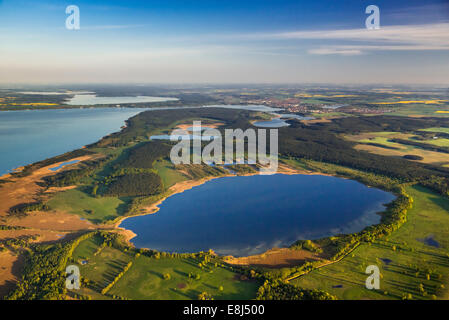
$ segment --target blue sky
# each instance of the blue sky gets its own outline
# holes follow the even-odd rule
[[[449,84],[449,2],[444,0],[426,1],[347,1],[343,0],[309,1],[274,0],[270,1],[199,0],[183,1],[164,0],[158,1],[86,0],[0,0],[0,83],[83,83],[87,82],[160,83],[238,83],[247,82],[258,83],[434,83]],[[365,8],[373,3],[380,8],[381,30],[366,30],[365,25]],[[65,25],[66,15],[65,8],[69,5],[77,5],[80,9],[80,30],[66,30]]]

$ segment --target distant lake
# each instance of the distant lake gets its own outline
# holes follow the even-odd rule
[[[104,136],[117,131],[125,124],[125,120],[147,109],[141,108],[100,108],[96,109],[71,109],[16,111],[0,111],[0,151],[2,155],[0,159],[0,176],[15,168],[58,155],[97,141]]]
[[[160,97],[142,96],[136,96],[114,97],[99,97],[95,94],[75,94],[72,98],[68,99],[66,103],[68,105],[93,105],[118,104],[141,103],[162,102],[171,101],[177,101],[177,98]]]
[[[167,198],[160,206],[160,210],[154,214],[127,218],[119,226],[131,230],[138,235],[132,241],[136,246],[171,252],[194,252],[212,249],[219,254],[241,256],[261,253],[273,247],[285,247],[300,239],[312,239],[344,233],[357,232],[366,227],[380,222],[380,216],[375,213],[385,209],[383,205],[390,202],[395,198],[392,194],[366,186],[356,181],[322,175],[285,175],[279,174],[268,176],[259,175],[242,177],[228,177],[211,180],[202,185]]]

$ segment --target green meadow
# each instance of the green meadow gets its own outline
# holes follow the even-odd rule
[[[414,115],[418,116],[439,117],[448,117],[449,115],[444,113],[437,113],[437,111],[445,110],[449,109],[447,105],[441,105],[419,104],[415,104],[411,104],[403,105],[394,105],[394,110],[388,115],[408,116],[412,116]]]
[[[449,139],[441,138],[436,139],[418,140],[416,139],[416,135],[397,132],[374,132],[370,133],[366,133],[359,136],[369,136],[369,138],[357,139],[355,140],[362,143],[374,143],[406,150],[411,150],[416,149],[416,147],[396,142],[392,142],[391,139],[397,138],[407,140],[413,142],[419,142],[444,147],[449,146]],[[421,131],[449,133],[449,128],[431,128],[419,130]]]
[[[51,209],[78,215],[81,217],[94,223],[99,223],[117,218],[125,213],[127,206],[127,202],[125,198],[109,197],[94,197],[83,191],[82,187],[78,188],[59,192],[50,199],[47,204]]]
[[[124,297],[132,299],[159,299],[180,300],[191,299],[196,300],[201,292],[206,292],[216,299],[254,299],[258,288],[261,284],[261,281],[249,280],[230,270],[212,262],[202,267],[198,266],[199,260],[194,258],[163,258],[157,259],[144,256],[139,256],[134,262],[131,268],[114,286],[110,291],[110,294]]]
[[[426,143],[428,143],[436,146],[443,147],[449,147],[449,139],[439,138],[438,139],[434,139],[423,141]]]
[[[163,159],[165,160],[159,160],[155,162],[153,166],[161,177],[165,188],[169,188],[178,182],[184,181],[188,179],[185,176],[175,169],[173,164],[167,160]]]
[[[120,249],[103,244],[104,238],[97,234],[92,237],[82,241],[74,250],[70,264],[76,263],[80,269],[81,278],[89,280],[89,285],[83,287],[79,293],[90,296],[95,299],[106,299],[117,297],[128,299],[144,299],[155,300],[168,299],[173,300],[198,299],[199,294],[206,292],[215,299],[254,299],[261,282],[260,280],[248,279],[224,265],[221,259],[212,257],[206,260],[197,256],[186,256],[174,257],[162,254],[155,257],[149,257],[145,255],[136,254],[135,250],[127,247]],[[130,261],[132,265],[105,295],[101,294],[102,290],[120,274]]]
[[[350,254],[341,261],[315,270],[291,281],[292,284],[305,288],[315,288],[324,290],[342,299],[424,299],[447,298],[447,290],[449,270],[449,230],[446,226],[449,222],[449,200],[421,187],[413,186],[406,188],[408,194],[412,196],[414,200],[413,208],[408,212],[407,221],[401,228],[389,236],[370,244],[362,244]],[[364,287],[367,276],[365,270],[368,265],[377,265],[381,271],[380,290],[369,290]]]
[[[432,132],[439,133],[445,133],[449,134],[449,128],[441,127],[437,127],[439,128],[432,128],[420,129],[420,131]]]
[[[370,152],[390,156],[397,156],[414,155],[422,157],[422,162],[437,165],[446,165],[449,159],[446,153],[441,152],[434,150],[427,150],[419,146],[402,143],[393,141],[393,139],[400,139],[409,141],[412,143],[420,143],[442,147],[449,147],[449,139],[442,138],[421,140],[415,134],[396,132],[368,132],[357,135],[345,136],[350,140],[362,143],[357,148]],[[442,129],[444,133],[444,128],[432,128],[424,131],[436,132],[434,130]]]
[[[128,263],[133,260],[134,256],[126,252],[107,246],[101,248],[102,239],[98,235],[83,241],[80,244],[75,250],[72,256],[74,260],[79,266],[81,276],[90,280],[95,291],[99,291],[111,282],[115,278],[117,274],[121,272],[124,266]]]

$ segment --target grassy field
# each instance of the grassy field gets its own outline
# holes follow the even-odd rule
[[[187,178],[174,168],[173,164],[166,160],[160,160],[162,161],[158,161],[154,164],[154,168],[158,171],[158,173],[161,177],[165,188],[169,188],[178,182],[179,182],[187,180]]]
[[[438,117],[448,117],[449,114],[439,113],[436,111],[440,111],[449,110],[447,105],[440,105],[434,104],[436,105],[422,104],[411,104],[403,105],[395,105],[394,110],[390,115],[407,116],[415,116]]]
[[[422,129],[419,131],[433,132],[440,133],[438,132],[442,133],[446,133],[449,134],[449,128],[440,127],[438,128],[430,128]]]
[[[434,151],[425,150],[419,147],[393,142],[389,140],[394,138],[408,140],[414,142],[419,142],[436,145],[437,146],[449,146],[449,139],[442,139],[417,140],[412,138],[416,135],[397,132],[370,132],[357,135],[350,135],[346,136],[347,139],[361,143],[355,147],[357,149],[388,156],[395,156],[414,155],[421,156],[424,160],[419,160],[420,162],[438,165],[447,164],[449,160],[448,154]],[[377,144],[388,147],[384,148],[380,146],[369,145],[371,143]]]
[[[47,205],[54,210],[65,212],[72,214],[76,214],[83,218],[95,223],[102,222],[108,220],[112,220],[123,214],[126,209],[126,201],[115,197],[103,197],[95,198],[84,192],[80,188],[76,188],[58,193],[48,201]]]
[[[395,156],[402,157],[406,155],[414,155],[422,157],[424,159],[416,161],[437,165],[447,164],[449,162],[449,158],[448,154],[434,151],[430,151],[422,149],[418,147],[409,146],[405,146],[400,144],[396,144],[405,147],[399,150],[388,149],[381,147],[369,145],[360,144],[355,147],[357,150],[361,150],[377,154],[388,156]]]
[[[223,266],[221,259],[213,258],[204,264],[204,258],[194,257],[164,257],[156,258],[143,255],[137,255],[131,250],[117,248],[103,245],[103,237],[97,234],[83,241],[77,246],[72,255],[72,262],[79,266],[81,277],[87,279],[92,283],[88,287],[84,287],[76,294],[88,295],[95,299],[108,299],[114,296],[130,299],[152,299],[156,300],[165,299],[177,300],[182,299],[197,299],[200,293],[206,292],[216,299],[254,299],[257,291],[262,282],[258,280],[251,280]],[[129,262],[132,262],[132,266],[109,291],[105,296],[100,293],[102,289],[112,282]]]
[[[206,292],[211,294],[214,299],[254,299],[258,288],[262,284],[258,281],[241,279],[239,275],[229,270],[219,266],[215,267],[214,263],[209,263],[207,267],[200,268],[198,265],[199,260],[192,258],[164,258],[158,259],[141,256],[134,261],[132,268],[113,286],[109,293],[132,299],[170,299],[168,300],[191,299],[196,300],[201,292]],[[170,279],[163,279],[166,274],[170,274]],[[195,278],[199,275],[199,279]],[[189,279],[189,272],[191,276]]]
[[[412,134],[396,132],[372,132],[368,133],[363,133],[359,135],[347,136],[350,140],[356,141],[364,143],[376,143],[388,146],[403,148],[407,148],[409,146],[389,141],[389,140],[394,138],[407,140],[413,142],[418,142],[435,145],[435,146],[448,147],[449,145],[449,139],[442,138],[434,139],[420,140],[416,139],[416,135]],[[442,132],[449,133],[449,128],[434,128],[430,129],[424,129],[420,131],[435,132]],[[441,131],[434,131],[439,130]]]
[[[402,149],[407,149],[408,146],[403,145],[398,143],[392,142],[390,141],[391,137],[379,136],[375,136],[377,137],[374,137],[366,139],[362,139],[357,142],[366,143],[375,143],[383,145],[390,147]],[[408,148],[411,149],[413,148]]]
[[[437,146],[444,147],[449,147],[449,139],[441,138],[437,138],[439,139],[434,139],[423,141],[423,142]]]
[[[122,271],[123,267],[129,262],[134,259],[133,255],[126,253],[114,248],[108,247],[101,248],[102,238],[99,236],[95,236],[83,241],[80,244],[75,250],[72,256],[75,261],[79,265],[81,276],[86,278],[92,281],[96,290],[99,291],[112,281],[118,273]],[[82,264],[82,262],[86,262],[86,264]]]
[[[449,267],[449,230],[446,226],[449,222],[449,200],[435,194],[421,187],[408,187],[407,192],[414,198],[414,207],[408,213],[408,221],[398,230],[391,235],[370,245],[362,244],[355,250],[341,261],[321,268],[291,281],[291,283],[306,288],[317,288],[325,290],[337,296],[341,299],[398,299],[407,298],[420,299],[447,298],[446,284],[448,283]],[[365,285],[366,275],[365,270],[368,265],[377,265],[382,273],[380,290],[376,291],[366,290]]]

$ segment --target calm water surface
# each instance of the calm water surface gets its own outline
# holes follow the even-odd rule
[[[177,101],[177,98],[159,97],[144,96],[106,97],[99,97],[94,94],[76,94],[65,103],[71,105],[97,105],[112,104],[135,103],[147,103],[156,102]]]
[[[357,232],[370,225],[379,223],[381,217],[375,213],[384,210],[384,205],[395,198],[392,194],[376,189],[367,187],[355,181],[327,176],[313,175],[275,175],[267,176],[257,175],[245,177],[228,177],[212,180],[202,185],[167,198],[160,206],[160,211],[154,214],[129,218],[123,221],[120,226],[131,230],[138,235],[132,241],[136,246],[166,251],[189,252],[212,249],[221,254],[230,254],[237,256],[262,253],[270,248],[287,246],[299,239],[313,239],[342,233]]]
[[[142,108],[100,108],[96,109],[71,109],[49,110],[15,111],[0,111],[0,148],[2,155],[0,159],[0,175],[9,172],[15,168],[58,155],[97,141],[104,136],[117,131],[124,125],[124,121],[142,111],[147,110]]]

